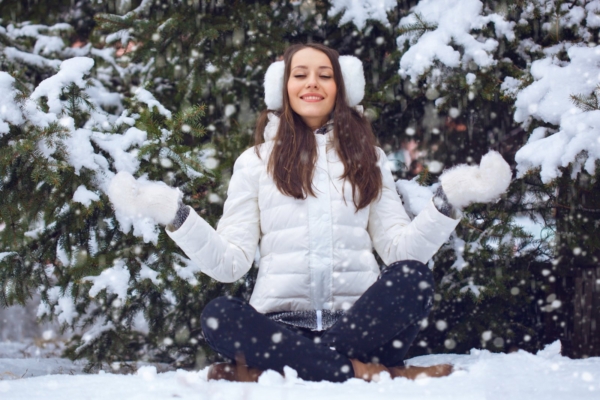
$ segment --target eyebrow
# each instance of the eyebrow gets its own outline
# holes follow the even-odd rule
[[[303,65],[299,65],[301,66],[296,66],[291,69],[294,69],[299,68],[308,69],[308,67]],[[332,67],[326,66],[321,66],[317,68],[321,69],[332,69]]]

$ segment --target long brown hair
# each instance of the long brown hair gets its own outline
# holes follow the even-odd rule
[[[326,46],[315,43],[293,45],[287,48],[284,54],[284,64],[285,62],[282,110],[264,110],[258,119],[255,134],[255,142],[258,154],[260,144],[264,142],[264,130],[268,122],[268,113],[273,112],[281,118],[268,164],[268,170],[280,192],[297,199],[305,199],[309,194],[316,197],[311,184],[317,158],[317,146],[315,137],[311,129],[291,107],[287,87],[291,69],[291,60],[295,53],[305,48],[311,48],[325,53],[330,60],[333,68],[333,75],[337,90],[336,99],[333,114],[333,130],[334,146],[344,166],[344,173],[341,178],[348,179],[352,187],[353,202],[357,210],[366,207],[380,195],[382,187],[381,171],[377,165],[378,159],[376,147],[377,142],[368,120],[357,111],[349,106],[346,100],[346,92],[341,69],[338,59],[338,52]]]

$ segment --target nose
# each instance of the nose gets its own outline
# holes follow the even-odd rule
[[[310,73],[306,82],[306,87],[309,88],[316,88],[318,87],[318,83],[317,76],[315,73]]]

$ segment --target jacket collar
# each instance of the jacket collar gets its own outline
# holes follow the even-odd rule
[[[279,125],[280,121],[279,117],[273,113],[268,113],[268,122],[265,128],[264,132],[264,136],[265,142],[271,141],[275,139]],[[324,140],[318,137],[325,138],[328,143],[333,140],[333,119],[331,119],[323,126],[315,130],[314,134],[317,135],[317,140]]]

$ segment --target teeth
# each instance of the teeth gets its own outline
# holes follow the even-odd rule
[[[304,96],[303,99],[308,100],[320,100],[323,98],[316,96]]]

